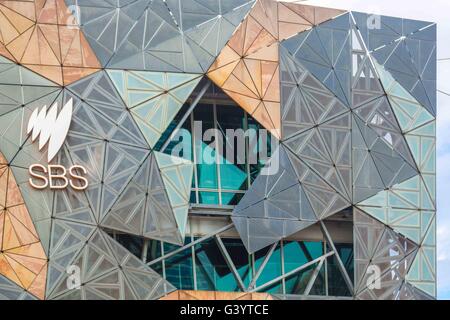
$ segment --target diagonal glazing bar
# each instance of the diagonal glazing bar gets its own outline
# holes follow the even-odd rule
[[[255,287],[256,282],[267,264],[271,257],[279,242],[277,242],[273,244],[269,251],[266,255],[262,263],[254,277],[250,283],[248,289],[250,290]]]
[[[228,266],[232,272],[238,284],[242,291],[246,292],[247,290],[230,256],[222,240],[218,234],[215,234],[215,239],[222,254]]]
[[[324,263],[325,259],[322,259],[318,265],[315,269],[306,287],[303,295],[308,296],[315,282]]]
[[[258,287],[249,290],[249,292],[257,292],[276,283],[297,273],[317,263],[319,263],[329,257],[335,254],[335,252],[331,251],[297,268],[289,272],[270,281]]]
[[[185,122],[191,114],[197,105],[208,89],[211,83],[210,81],[207,81],[200,91],[199,93],[184,115],[175,128],[170,136],[164,144],[159,152],[163,153],[177,133],[179,129],[183,126]]]
[[[353,296],[354,292],[353,284],[342,261],[338,253],[330,235],[323,221],[320,221],[321,227],[325,236],[327,239],[328,243],[331,247],[332,249],[335,254],[336,260],[337,260],[339,269],[344,277],[345,283]]]
[[[234,224],[230,224],[228,225],[223,227],[215,231],[196,240],[167,254],[164,255],[147,263],[148,266],[150,266],[165,260],[175,255],[204,241],[230,229],[234,226]]]

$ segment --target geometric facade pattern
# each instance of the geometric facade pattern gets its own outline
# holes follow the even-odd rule
[[[2,1],[0,8],[1,24],[0,50],[4,56],[26,67],[60,85],[67,85],[99,70],[100,64],[85,37],[80,30],[65,3],[60,0],[52,0],[43,2],[37,1]]]
[[[149,0],[121,1],[31,0],[27,1],[0,1],[0,299],[159,299],[165,296],[169,299],[271,299],[271,295],[254,293],[258,280],[244,281],[218,232],[214,240],[237,281],[240,294],[186,291],[171,284],[155,262],[147,264],[118,242],[117,233],[136,237],[144,242],[162,241],[161,248],[189,245],[197,234],[187,235],[193,185],[199,186],[195,179],[212,175],[211,167],[241,193],[227,218],[253,260],[264,250],[262,266],[271,263],[280,243],[289,250],[289,238],[301,231],[320,228],[331,243],[325,224],[343,212],[350,214],[353,225],[353,277],[343,279],[354,299],[433,299],[436,293],[436,24],[382,16],[377,29],[368,25],[368,14],[267,0]],[[168,153],[173,128],[186,126],[187,110],[208,114],[207,104],[196,105],[200,85],[209,81],[269,133],[277,145],[270,158],[248,180],[241,168],[225,161],[227,168],[193,164],[200,151],[213,149],[214,157],[223,158],[223,153],[202,142],[190,161]],[[58,113],[69,100],[73,102],[73,113],[67,138],[53,162],[47,163],[47,145],[40,149],[27,133],[28,120],[37,108],[56,106]],[[29,184],[29,166],[36,165],[84,166],[89,186],[83,191],[72,188],[36,190]],[[346,268],[334,245],[324,245],[325,255],[310,259],[309,270],[298,269],[287,272],[303,272],[310,279],[301,291],[307,295],[315,290],[313,282],[323,276],[323,264],[329,261],[344,274]],[[380,270],[381,289],[368,284],[374,266]],[[267,282],[272,285],[289,283],[277,276]],[[214,118],[204,122],[218,123],[215,103]],[[191,245],[193,257],[199,248],[195,242]],[[208,261],[208,251],[198,263]],[[250,189],[239,189],[245,181]],[[255,275],[263,277],[263,266]]]
[[[45,295],[45,285],[47,274],[47,258],[21,194],[11,169],[8,167],[3,155],[0,154],[0,260],[0,273],[2,277],[5,276],[12,281],[29,292],[42,299]]]
[[[246,293],[224,292],[219,292],[197,291],[176,291],[161,299],[162,300],[273,300],[273,297],[268,294],[262,293]]]
[[[257,2],[241,25],[236,31],[219,55],[208,72],[208,76],[214,83],[220,87],[233,99],[277,138],[281,138],[281,133],[279,67],[279,42],[286,39],[336,16],[344,12],[338,10],[300,6],[268,0],[257,1]]]
[[[192,74],[166,73],[138,72],[109,70],[108,73],[121,96],[130,110],[133,117],[141,130],[145,133],[145,137],[151,147],[155,146],[159,139],[183,105],[201,79],[200,75]]]

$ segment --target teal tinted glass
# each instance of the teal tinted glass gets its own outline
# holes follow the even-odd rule
[[[305,242],[285,241],[284,244],[284,266],[285,272],[289,272],[299,267],[308,262],[318,258],[323,255],[323,246],[322,242]]]
[[[194,290],[194,275],[192,255],[192,250],[189,248],[165,260],[165,272],[167,281],[168,281],[176,287],[181,290]],[[168,243],[164,243],[164,252],[166,253],[174,250],[180,247]],[[186,245],[190,242],[188,238],[185,243]]]
[[[221,291],[225,291],[232,292],[241,291],[232,273],[222,255],[214,240],[210,239],[195,246],[196,266],[197,288],[198,290]]]
[[[286,278],[285,282],[285,286],[286,294],[290,294],[301,295],[303,294],[314,271],[318,264],[314,264],[302,270],[287,278]]]
[[[256,282],[257,286],[263,285],[269,281],[274,279],[282,275],[281,254],[281,246],[279,243],[276,248],[273,252],[267,263]],[[259,270],[264,260],[270,249],[270,247],[258,251],[254,254],[255,264],[255,270]],[[271,290],[275,290],[276,293],[278,289],[277,286],[271,288],[266,292],[272,292]]]

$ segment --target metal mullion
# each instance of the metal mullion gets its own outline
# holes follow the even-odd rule
[[[230,229],[235,225],[231,224],[228,224],[230,225],[225,226],[220,229],[219,229],[214,232],[200,238],[184,246],[172,251],[166,255],[163,254],[162,256],[158,258],[147,263],[148,267],[169,258],[195,245],[215,236],[217,234],[219,234],[226,231]]]
[[[250,189],[251,185],[251,173],[249,160],[250,156],[250,149],[249,138],[245,136],[245,140],[246,162],[247,182],[247,189]],[[246,112],[244,112],[244,131],[247,132],[248,130],[248,113]]]
[[[338,263],[338,266],[343,276],[348,288],[353,296],[354,292],[354,288],[351,280],[340,257],[338,253],[330,235],[323,221],[320,221],[321,226],[324,233],[327,239],[328,244],[330,245],[334,253]]]
[[[148,262],[146,261],[147,259],[147,254],[149,242],[151,240],[147,239],[144,239],[144,241],[141,254],[141,259],[144,263]]]
[[[193,278],[194,286],[194,290],[198,290],[197,285],[196,267],[195,247],[196,246],[193,246],[191,247],[192,263]],[[191,241],[192,243],[194,241],[194,237],[192,232],[190,229],[190,233]]]
[[[216,147],[215,154],[216,170],[218,186],[219,202],[220,205],[222,205],[221,183],[220,165],[219,162],[220,152],[224,151],[223,150],[219,150],[219,146],[218,139],[220,138],[215,135],[215,149]],[[216,102],[214,102],[213,107],[213,115],[214,129],[216,134],[219,130],[218,131],[217,121],[217,107]]]
[[[280,241],[281,247],[281,251],[280,249],[281,257],[281,270],[283,276],[285,273],[285,265],[284,248],[284,240],[282,240]],[[285,278],[283,278],[282,281],[282,293],[285,294],[286,294],[285,282]]]
[[[165,260],[166,259],[161,259],[162,265],[163,274],[163,278],[166,279],[165,261]],[[161,254],[162,254],[160,258],[164,257],[164,245],[163,241],[160,242],[161,250]]]
[[[251,292],[256,292],[272,285],[290,276],[294,275],[299,272],[313,265],[318,262],[331,256],[335,254],[334,252],[330,252],[309,262],[291,271],[264,284],[258,287],[248,291]]]
[[[190,116],[191,128],[191,132],[192,132],[191,136],[192,142],[191,140],[192,146],[194,165],[194,182],[195,186],[196,202],[198,204],[200,203],[199,196],[198,178],[197,157],[197,153],[195,136],[194,123],[195,121],[193,111]]]
[[[225,189],[221,192],[226,193],[241,193],[243,194],[247,191],[241,190]],[[207,188],[197,188],[201,191],[212,192],[217,192],[217,189]]]
[[[249,290],[253,288],[255,286],[256,282],[267,264],[276,248],[278,246],[278,242],[276,242],[276,243],[272,245],[269,251],[266,255],[261,265],[250,283],[248,288]]]
[[[215,239],[223,256],[224,257],[226,262],[239,286],[243,292],[247,292],[248,291],[243,282],[231,258],[222,240],[218,234],[215,234]]]
[[[308,296],[314,284],[316,279],[320,272],[320,270],[322,267],[326,259],[322,259],[319,263],[317,267],[315,269],[307,285],[303,294],[303,295]]]
[[[174,136],[177,132],[183,125],[187,119],[193,112],[195,108],[203,96],[205,94],[211,83],[208,80],[205,85],[202,88],[198,95],[192,103],[191,105],[182,118],[170,136],[164,144],[160,150],[162,154],[174,137]]]
[[[329,295],[329,291],[328,274],[328,259],[325,259],[325,295],[327,296]],[[326,243],[322,241],[323,245],[324,252],[326,252]]]

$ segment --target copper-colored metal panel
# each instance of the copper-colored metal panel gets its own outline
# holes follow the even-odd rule
[[[5,212],[4,217],[3,241],[2,246],[2,250],[5,251],[13,248],[20,247],[21,245],[20,241],[15,231],[9,215]]]
[[[251,16],[263,26],[263,28],[267,30],[274,38],[278,39],[278,8],[277,1],[269,0],[258,0],[253,8],[250,13],[250,17]]]
[[[6,46],[8,50],[14,57],[17,61],[21,61],[22,58],[29,43],[29,41],[33,33],[34,33],[35,27],[32,27],[26,31],[12,41]]]
[[[60,41],[61,49],[63,60],[65,66],[74,66],[83,67],[83,61],[81,45],[79,35],[79,30],[72,27],[60,26],[59,28],[60,38],[59,36]]]
[[[231,91],[224,90],[233,100],[247,112],[252,114],[259,104],[260,104],[261,100],[257,98],[253,98],[239,94],[236,93]]]
[[[22,287],[26,289],[27,288],[31,285],[33,281],[36,277],[36,274],[35,274],[24,266],[19,263],[7,255],[3,255],[17,276],[20,282]]]
[[[47,268],[47,264],[45,264],[43,268],[42,268],[40,272],[34,280],[33,282],[28,289],[29,292],[33,294],[40,299],[44,300],[45,296],[46,282]]]
[[[6,258],[3,254],[0,254],[0,274],[6,277],[20,286],[22,286],[22,284],[20,280],[15,272],[8,262]]]
[[[16,61],[37,73],[60,85],[66,85],[72,83],[97,71],[102,67],[94,52],[76,24],[76,20],[69,11],[63,0],[35,0],[29,2],[33,4],[33,9],[36,13],[35,19],[31,20],[15,11],[13,6],[9,8],[0,5],[0,26],[4,35],[0,39],[6,46],[7,51],[0,47],[0,54],[10,58],[11,54]],[[3,20],[4,12],[8,12],[8,18]],[[89,68],[89,70],[74,69],[74,67]],[[12,18],[9,20],[10,12]],[[16,8],[23,8],[21,5]]]
[[[13,56],[1,42],[0,44],[0,55],[5,57],[15,62],[16,61],[14,57]]]
[[[244,293],[246,294],[242,294],[236,297],[234,300],[253,300],[253,294],[251,293]]]
[[[3,166],[9,165],[8,164],[8,162],[2,154],[0,152],[0,167]]]
[[[315,18],[314,8],[313,6],[303,5],[291,3],[284,3],[283,1],[283,5],[284,5],[297,14],[302,17],[311,24],[314,24]]]
[[[35,4],[31,1],[4,1],[2,0],[0,5],[6,7],[27,18],[32,21],[35,21]],[[40,1],[44,1],[46,0],[42,0]]]
[[[236,300],[273,300],[272,296],[267,293],[255,293],[233,292],[207,291],[193,291],[179,290],[169,294],[166,296],[161,298],[160,300],[225,300],[229,301]]]
[[[40,39],[46,38],[45,39],[45,40],[49,47],[51,48],[52,52],[50,52],[54,55],[59,65],[62,61],[61,56],[61,51],[59,37],[59,31],[57,26],[55,25],[46,25],[40,24],[42,25],[38,25],[39,35]],[[40,61],[44,64],[47,64],[43,61]]]
[[[38,8],[38,6],[36,6],[36,10],[37,22],[39,23],[52,24],[57,24],[58,22],[57,17],[57,11],[56,4],[55,0],[48,0],[44,3],[42,8]]]
[[[247,96],[255,99],[259,99],[259,97],[248,88],[247,88],[243,82],[233,74],[232,74],[224,84],[222,88],[225,90],[237,93],[238,94]]]
[[[77,24],[77,19],[74,18],[72,14],[68,9],[65,3],[65,0],[56,0],[58,23],[60,25],[72,26],[76,26]]]
[[[0,211],[0,274],[8,278],[25,289],[34,286],[30,292],[43,299],[45,295],[46,269],[47,259],[46,255],[24,201],[11,169],[6,165],[6,160],[2,154],[0,154],[0,199],[2,199],[2,207],[6,207]]]
[[[243,55],[247,54],[248,51],[255,41],[259,36],[263,28],[257,21],[250,16],[247,19],[243,49],[244,54]]]
[[[1,210],[0,213],[0,251],[2,250],[3,236],[4,221],[4,217],[5,213],[4,210]]]
[[[25,45],[24,54],[18,59],[20,63],[27,64],[41,64],[41,45],[43,48],[43,44],[40,44],[40,40],[47,42],[44,37],[44,39],[40,39],[38,33],[38,28],[34,26],[32,34],[26,43],[21,43],[21,45]],[[55,59],[55,63],[57,64],[57,59]],[[22,38],[23,34],[22,36],[19,38]]]
[[[244,60],[241,60],[236,67],[233,72],[233,74],[240,82],[244,84],[243,90],[241,91],[235,91],[240,93],[241,92],[244,94],[248,95],[248,94],[244,92],[248,92],[247,89],[250,90],[254,97],[260,97],[259,92],[256,87],[251,75],[250,75],[249,71],[243,61]],[[234,91],[228,86],[224,86],[224,88]],[[235,83],[231,78],[230,80],[233,84]]]
[[[26,207],[23,203],[22,205],[18,205],[13,207],[8,207],[8,212],[24,225],[27,229],[30,232],[37,238],[38,236],[33,223]]]
[[[346,12],[346,11],[337,9],[327,8],[315,7],[315,18],[314,23],[317,25],[321,23],[331,19],[342,14]]]
[[[199,300],[196,297],[191,295],[190,292],[191,291],[180,291],[179,294],[179,300]],[[210,300],[208,299],[203,299],[206,300]]]
[[[279,75],[278,63],[266,61],[261,61],[262,83],[262,89],[264,100],[274,101],[279,102],[280,100],[280,92]]]
[[[280,104],[279,102],[275,102],[265,101],[264,104],[270,118],[274,126],[272,129],[273,129],[273,134],[277,137],[281,137],[281,111]]]
[[[249,15],[239,27],[210,69],[208,76],[214,83],[220,87],[240,106],[249,113],[267,129],[274,133],[279,139],[279,115],[280,111],[276,112],[274,117],[278,124],[273,124],[264,107],[255,113],[259,105],[263,106],[266,99],[275,103],[279,106],[280,97],[279,78],[278,72],[279,56],[278,17],[278,2],[269,0],[258,0]],[[297,14],[285,7],[285,19],[293,19]],[[230,65],[219,72],[211,72],[228,62]],[[230,63],[234,59],[242,59],[239,63]],[[286,31],[290,33],[294,32],[291,28]],[[299,18],[302,23],[306,20]]]
[[[197,300],[216,300],[216,296],[214,291],[188,291],[187,293],[191,296],[195,298]]]
[[[262,76],[261,63],[259,60],[247,59],[243,59],[243,63],[245,63],[246,70],[248,70],[249,74],[251,77],[253,83],[257,90],[257,94],[260,98],[261,97],[263,96],[262,89]]]
[[[242,57],[237,54],[237,52],[227,45],[224,48],[214,62],[208,71],[212,71],[231,63],[241,58]]]
[[[33,21],[18,13],[0,4],[0,11],[7,17],[8,21],[12,24],[19,34],[23,33],[25,31],[30,28],[33,24]]]
[[[261,60],[277,62],[278,64],[279,58],[279,44],[280,43],[276,42],[275,43],[269,46],[261,48],[260,50],[254,53],[247,56],[246,58],[251,59]]]
[[[258,36],[254,40],[252,44],[247,48],[246,49],[245,54],[246,56],[256,52],[263,48],[269,46],[277,41],[277,39],[272,36],[266,29],[262,29]]]
[[[84,35],[80,30],[78,34],[80,41],[82,60],[82,65],[83,67],[94,68],[99,68],[102,66],[101,65],[94,52],[90,46]]]
[[[88,76],[98,71],[100,69],[89,68],[69,67],[64,67],[62,68],[63,76],[63,81],[64,85],[68,85],[79,80],[80,79]]]
[[[236,297],[242,295],[242,293],[230,292],[221,292],[217,291],[216,293],[215,291],[215,296],[216,300],[236,300]]]
[[[280,104],[276,103],[264,102],[258,107],[252,115],[256,120],[268,130],[269,130],[272,135],[278,139],[281,137],[280,130],[281,125],[273,123],[271,116],[266,108],[265,104],[270,105],[269,109],[270,109],[273,114],[275,118],[281,116],[277,115],[280,111]]]
[[[8,257],[14,260],[24,266],[29,270],[35,274],[39,274],[43,267],[46,265],[47,261],[44,259],[39,259],[37,258],[20,255],[15,254],[11,254],[7,252],[3,253]]]
[[[7,211],[5,218],[9,218],[13,228],[19,241],[21,246],[26,245],[33,243],[40,241],[39,240],[35,235],[26,228],[24,224],[23,224],[16,218]]]
[[[8,178],[7,196],[6,199],[6,208],[18,205],[23,204],[23,199],[20,190],[10,169],[7,170],[9,171]]]
[[[285,40],[294,36],[301,32],[311,29],[312,27],[311,25],[301,24],[296,24],[284,22],[280,22],[279,25],[279,39],[280,41]]]
[[[279,1],[278,6],[278,20],[279,22],[283,22],[295,24],[312,25],[312,23],[293,11],[283,3]]]
[[[234,50],[238,55],[243,56],[244,54],[244,49],[245,39],[247,31],[248,19],[250,18],[248,18],[243,21],[229,41],[228,46]]]
[[[58,66],[36,65],[25,64],[24,66],[35,72],[48,79],[58,84],[63,85],[63,81],[62,68]]]
[[[176,291],[172,292],[165,296],[159,299],[160,300],[180,300],[179,295],[179,291]]]
[[[264,105],[264,102],[261,102],[260,104],[252,114],[252,118],[253,117],[259,122],[267,129],[269,130],[274,128],[274,126],[270,117]]]
[[[13,40],[20,35],[4,14],[0,11],[0,25],[1,31],[0,36],[0,40],[3,44],[7,44]]]
[[[224,86],[223,85],[235,68],[240,61],[239,59],[222,67],[214,70],[208,73],[208,77],[217,85],[220,87]]]
[[[6,199],[8,184],[8,168],[6,167],[2,167],[4,168],[0,168],[0,210],[6,207]]]
[[[41,259],[46,259],[46,255],[42,247],[41,243],[38,242],[27,245],[8,250],[8,253],[23,255],[24,255]]]

